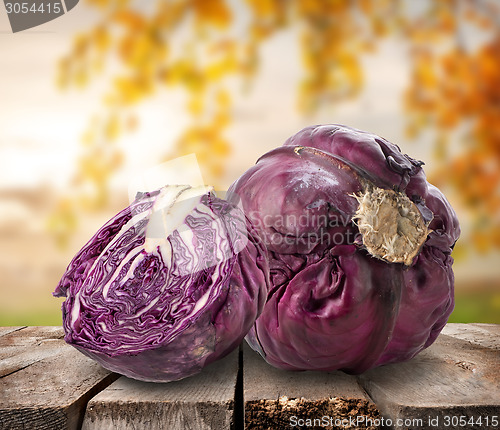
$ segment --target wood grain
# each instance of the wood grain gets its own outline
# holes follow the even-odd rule
[[[0,327],[0,337],[13,332],[26,328],[26,326],[9,326],[5,327]]]
[[[64,333],[61,327],[22,327],[17,330],[10,331],[0,338],[0,378],[23,369],[36,362],[58,354],[61,347],[64,347],[64,342],[61,341],[64,335]]]
[[[121,377],[89,402],[83,425],[83,430],[132,429],[146,429],[150,430],[163,429],[173,430],[182,429],[218,429],[222,430],[234,428],[234,402],[238,370],[238,351],[235,351],[221,360],[206,367],[200,374],[178,381],[167,383],[149,383]]]
[[[427,429],[445,428],[446,417],[466,417],[468,423],[471,418],[500,416],[500,355],[499,351],[500,339],[500,326],[490,326],[486,329],[480,325],[454,324],[448,326],[433,345],[408,362],[389,365],[371,370],[359,376],[359,380],[381,411],[384,417],[391,419],[396,429],[401,429],[409,427],[403,424],[406,419],[408,424],[414,420],[412,428]],[[456,429],[478,428],[476,425],[448,425],[448,429]],[[403,420],[401,425],[397,425],[397,420]]]
[[[116,376],[65,343],[62,338],[63,332],[61,327],[26,327],[0,336],[0,429],[76,429],[81,426],[86,404],[91,397],[115,380]]]
[[[500,325],[490,324],[481,324],[477,323],[473,324],[460,324],[457,323],[453,324],[449,324],[442,330],[441,334],[450,336],[467,341],[475,345],[481,346],[492,349],[500,350],[500,342],[499,337],[500,333],[499,329]]]

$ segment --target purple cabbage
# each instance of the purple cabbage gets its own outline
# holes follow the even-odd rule
[[[339,125],[324,125],[306,128],[290,138],[282,146],[264,155],[232,185],[228,193],[228,200],[243,207],[245,213],[264,240],[269,253],[271,287],[267,293],[267,303],[246,338],[249,344],[271,364],[284,369],[329,371],[339,369],[356,374],[383,364],[408,360],[433,343],[445,324],[454,306],[452,260],[451,251],[461,232],[456,214],[442,193],[427,181],[421,163],[402,153],[397,146],[375,135]]]
[[[65,340],[83,353],[99,362],[106,368],[139,380],[163,382],[181,379],[199,372],[203,367],[227,354],[238,346],[263,308],[269,281],[269,271],[266,253],[244,215],[238,207],[218,198],[210,191],[183,186],[168,186],[154,192],[140,193],[132,204],[107,222],[74,257],[53,294],[66,299],[62,305]]]

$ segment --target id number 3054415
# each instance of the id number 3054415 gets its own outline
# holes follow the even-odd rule
[[[31,2],[9,2],[5,3],[6,10],[8,14],[28,14],[32,13],[37,14],[58,14],[62,12],[62,4],[58,1],[53,2],[49,2],[36,4]]]

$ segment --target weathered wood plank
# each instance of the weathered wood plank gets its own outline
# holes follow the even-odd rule
[[[490,332],[498,336],[500,328],[499,324],[479,323],[473,323],[471,324],[466,324],[466,325],[480,328]],[[450,325],[458,325],[456,324],[447,324]]]
[[[490,424],[495,416],[500,420],[500,355],[499,351],[500,339],[500,326],[489,326],[487,330],[477,325],[449,324],[433,345],[408,362],[389,365],[368,371],[359,377],[361,383],[380,409],[384,417],[391,420],[393,427],[397,429],[411,428],[426,429],[446,428],[450,429],[491,428],[486,423],[488,419]],[[482,426],[475,424],[481,416]]]
[[[442,334],[450,336],[467,341],[473,344],[489,348],[500,350],[500,325],[490,324],[460,324],[457,323],[453,324],[449,324],[442,330]]]
[[[234,401],[238,370],[238,351],[235,351],[223,359],[208,366],[199,374],[182,380],[168,383],[149,383],[121,377],[89,402],[83,425],[83,430],[132,429],[146,429],[150,430],[165,429],[171,430],[184,429],[197,429],[201,430],[218,429],[222,430],[234,428]]]
[[[63,342],[63,332],[61,327],[28,327],[0,336],[0,429],[76,429],[81,426],[86,404],[91,397],[118,377]]]
[[[9,326],[5,327],[0,327],[0,337],[13,332],[26,328],[26,326]]]
[[[190,428],[242,428],[244,415],[247,429],[290,428],[291,418],[307,420],[322,420],[317,428],[325,428],[325,419],[347,419],[339,428],[368,428],[357,419],[390,419],[394,428],[434,429],[439,428],[498,428],[492,424],[500,411],[500,325],[482,324],[449,324],[434,345],[409,362],[391,365],[372,370],[356,378],[340,372],[286,372],[271,367],[245,345],[243,378],[238,377],[238,356],[237,352],[210,366],[199,375],[169,384],[149,384],[122,377],[104,390],[118,375],[112,374],[64,343],[61,327],[16,327],[0,328],[0,429],[44,429],[79,428],[87,402],[101,391],[88,405],[84,423],[84,429],[130,428],[167,429]],[[359,425],[352,427],[350,418]],[[382,414],[374,407],[373,400]]]
[[[312,428],[313,420],[324,420],[316,423],[316,428],[325,427],[325,423],[331,423],[330,419],[338,420],[336,428],[376,428],[372,426],[364,426],[362,420],[380,418],[379,412],[364,391],[359,385],[356,377],[340,372],[294,372],[277,369],[267,363],[245,343],[243,347],[243,391],[246,429],[290,429],[296,422],[297,428],[300,423],[307,428]],[[353,421],[359,423],[358,427],[351,425]]]
[[[62,327],[45,327],[22,327],[18,330],[13,330],[5,334],[11,334],[8,336],[6,335],[0,338],[0,377],[6,376],[45,358],[58,354],[60,348],[64,343],[60,341],[64,335]]]

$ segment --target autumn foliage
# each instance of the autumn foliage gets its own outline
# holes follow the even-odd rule
[[[112,78],[103,99],[107,114],[91,119],[82,139],[82,154],[74,180],[75,197],[63,199],[50,224],[53,231],[62,242],[74,225],[75,213],[83,207],[91,209],[106,204],[108,179],[120,168],[123,158],[118,136],[137,125],[132,107],[164,88],[181,88],[186,95],[185,108],[192,121],[177,141],[173,151],[163,154],[165,158],[196,152],[206,181],[213,182],[222,175],[232,145],[224,135],[232,120],[232,109],[235,89],[234,80],[248,86],[258,75],[260,51],[267,39],[280,31],[293,30],[301,53],[303,69],[302,79],[297,83],[297,105],[302,112],[311,114],[324,107],[358,95],[363,88],[364,74],[362,57],[376,51],[378,42],[385,37],[397,37],[407,43],[412,72],[401,105],[407,115],[407,135],[413,138],[426,129],[432,130],[435,137],[433,182],[455,191],[464,208],[468,208],[472,219],[471,238],[477,249],[484,251],[500,247],[500,6],[495,0],[454,0],[411,2],[400,0],[245,0],[162,0],[144,3],[144,9],[128,0],[87,0],[87,5],[99,11],[101,21],[84,33],[75,36],[71,50],[59,63],[58,80],[61,87],[84,86],[111,69]]]

